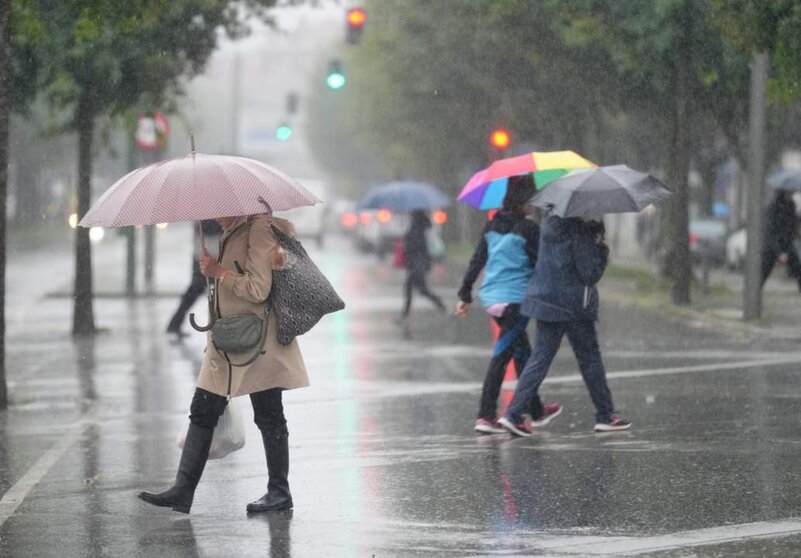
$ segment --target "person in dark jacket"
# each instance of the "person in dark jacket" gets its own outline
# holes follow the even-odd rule
[[[431,269],[431,260],[426,241],[426,232],[432,225],[427,213],[422,210],[416,210],[411,213],[411,221],[410,226],[404,237],[404,252],[407,275],[404,286],[405,301],[401,316],[401,321],[405,322],[409,315],[411,307],[413,289],[417,289],[419,293],[431,300],[440,311],[444,313],[446,309],[441,299],[428,288],[426,281],[426,275]]]
[[[552,216],[547,218],[542,229],[537,263],[522,306],[522,314],[538,320],[534,350],[522,373],[506,413],[498,422],[511,433],[520,436],[530,436],[532,431],[523,418],[544,379],[560,345],[562,337],[566,334],[578,361],[581,373],[596,409],[595,431],[602,432],[628,429],[632,423],[614,413],[614,408],[599,347],[595,325],[598,318],[599,298],[596,285],[604,273],[608,259],[608,248],[605,243],[603,224],[597,221]]]
[[[200,269],[199,257],[202,252],[200,236],[196,227],[194,227],[194,249],[192,259],[192,274],[190,283],[180,300],[179,305],[172,316],[166,329],[167,333],[173,334],[180,338],[187,335],[182,329],[182,325],[189,310],[200,296],[206,291],[207,281]],[[200,221],[206,246],[216,246],[222,233],[220,225],[213,219]]]
[[[526,217],[534,212],[534,207],[529,203],[536,191],[531,175],[510,177],[501,209],[486,225],[481,238],[470,261],[459,291],[455,314],[462,317],[467,315],[472,300],[472,287],[483,269],[484,277],[479,290],[482,305],[499,326],[500,330],[484,381],[478,414],[474,429],[482,433],[506,433],[505,429],[497,423],[497,403],[506,369],[510,361],[514,359],[516,371],[520,375],[531,352],[526,329],[530,319],[520,314],[520,307],[536,263],[539,238],[539,225]],[[538,426],[542,426],[560,413],[560,403],[550,403],[543,406],[536,394],[532,399],[531,415]]]
[[[796,206],[789,191],[782,190],[776,190],[774,198],[766,208],[762,256],[762,286],[766,281],[777,261],[787,264],[789,276],[795,279],[801,292],[801,262],[794,245],[798,229],[798,219],[796,215]]]

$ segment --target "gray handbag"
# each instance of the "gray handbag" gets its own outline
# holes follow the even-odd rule
[[[253,314],[245,314],[216,319],[211,328],[211,340],[218,352],[239,354],[254,350],[253,355],[247,361],[240,363],[229,362],[233,366],[241,367],[246,366],[255,361],[262,352],[266,337],[268,309],[265,307],[264,317]]]
[[[344,309],[345,305],[328,280],[312,261],[299,241],[288,236],[275,226],[271,225],[273,232],[282,248],[293,256],[294,264],[286,269],[272,271],[273,283],[268,301],[271,310],[275,313],[278,330],[276,334],[279,344],[288,345],[297,336],[306,333],[326,314]]]

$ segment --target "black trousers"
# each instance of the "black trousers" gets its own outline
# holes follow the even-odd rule
[[[167,330],[174,332],[179,331],[189,310],[198,298],[205,292],[207,284],[207,280],[201,273],[198,260],[193,260],[192,276],[190,284],[182,296],[179,305],[169,323]]]
[[[263,434],[269,435],[277,439],[288,437],[288,431],[282,401],[282,388],[275,388],[249,394],[254,412],[254,422]]]
[[[402,313],[403,317],[408,316],[411,308],[413,290],[415,289],[421,294],[433,302],[442,312],[446,309],[441,299],[428,288],[426,280],[426,272],[421,269],[409,269],[404,286],[405,301]]]
[[[516,372],[519,377],[531,353],[531,349],[526,329],[529,320],[520,314],[520,304],[508,304],[502,316],[493,318],[500,327],[500,331],[484,381],[480,403],[478,418],[484,418],[488,420],[495,420],[497,412],[497,403],[506,369],[510,361],[514,359]],[[531,415],[537,418],[540,413],[541,404],[537,396],[532,405],[532,410],[537,414]]]
[[[770,244],[764,247],[762,255],[762,284],[763,286],[775,266],[778,256],[782,253],[787,253],[787,258],[788,274],[797,281],[801,291],[801,261],[794,247],[785,251],[775,245]]]

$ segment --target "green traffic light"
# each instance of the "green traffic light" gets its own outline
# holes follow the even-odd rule
[[[292,134],[292,128],[287,125],[280,125],[276,130],[275,134],[277,139],[281,141],[286,141],[291,138]]]
[[[338,90],[342,88],[346,84],[346,80],[345,76],[341,73],[335,71],[328,74],[326,79],[326,83],[329,88],[333,90]]]

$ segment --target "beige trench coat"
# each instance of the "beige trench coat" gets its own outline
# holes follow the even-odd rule
[[[240,217],[225,231],[220,239],[219,264],[228,271],[222,282],[216,281],[217,305],[221,317],[225,317],[247,313],[262,315],[265,301],[272,287],[272,265],[279,245],[270,227],[271,223],[289,235],[294,237],[294,227],[289,221],[266,215],[258,215],[247,217]],[[277,342],[275,317],[270,314],[263,353],[248,367],[231,367],[231,395],[236,396],[276,388],[290,389],[309,386],[309,381],[297,340],[285,346]],[[209,335],[197,387],[225,397],[228,393],[229,367],[224,355],[219,353],[211,342]],[[228,354],[232,362],[246,362],[252,354]],[[243,273],[238,273],[235,261],[239,263]]]

